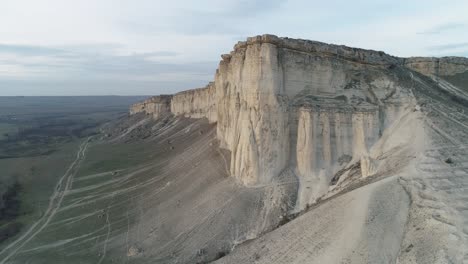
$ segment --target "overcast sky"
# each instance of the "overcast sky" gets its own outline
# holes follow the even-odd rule
[[[250,36],[266,33],[384,51],[396,56],[468,56],[468,1],[412,0],[354,0],[350,1],[326,0],[199,0],[195,1],[163,0],[0,0],[0,95],[148,95],[173,92],[203,86],[212,79],[222,53],[228,53],[236,42]]]

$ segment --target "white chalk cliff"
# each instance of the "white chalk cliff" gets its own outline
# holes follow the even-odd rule
[[[178,93],[166,100],[154,99],[153,108],[143,107],[139,104],[132,106],[130,113],[144,112],[157,114],[164,111],[193,118],[206,118],[212,123],[217,123],[217,136],[221,147],[230,151],[230,174],[247,186],[262,186],[280,178],[285,171],[292,171],[296,176],[299,186],[297,208],[302,208],[314,202],[331,190],[331,186],[345,180],[339,172],[352,166],[359,167],[361,178],[376,173],[378,165],[376,150],[372,150],[395,120],[415,107],[416,103],[411,91],[412,77],[410,69],[425,75],[451,75],[466,72],[468,60],[463,58],[397,58],[378,51],[358,49],[312,41],[277,37],[270,34],[249,38],[244,42],[239,42],[229,54],[222,55],[222,59],[216,72],[214,82],[203,88]],[[171,101],[169,109],[167,100]]]

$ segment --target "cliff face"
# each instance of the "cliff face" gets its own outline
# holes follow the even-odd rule
[[[231,161],[230,170],[231,174],[238,178],[245,184],[250,185],[270,182],[273,177],[278,175],[286,166],[289,160],[289,134],[288,117],[289,103],[283,92],[283,69],[278,57],[278,51],[274,45],[269,43],[252,43],[252,45],[237,45],[235,51],[230,55],[226,55],[221,63],[216,75],[215,81],[216,85],[218,110],[218,137],[221,142],[221,146],[231,150]]]
[[[369,174],[370,167],[370,150],[385,130],[399,114],[406,105],[411,103],[409,92],[409,82],[395,78],[392,73],[403,60],[378,52],[374,52],[301,40],[280,39],[273,36],[263,36],[249,39],[236,45],[235,50],[228,55],[224,55],[215,79],[218,109],[218,137],[222,146],[231,151],[230,173],[247,185],[269,184],[287,168],[292,169],[296,175],[299,182],[299,207],[312,202],[326,193],[334,175],[349,163],[362,162],[363,175]]]
[[[460,57],[445,57],[439,58],[431,57],[433,58],[421,57],[413,57],[405,60],[404,65],[409,68],[422,74],[429,76],[451,76],[462,73],[466,72],[468,67],[468,59]]]
[[[216,92],[214,84],[210,83],[204,88],[189,90],[178,93],[173,96],[171,103],[171,112],[177,115],[183,115],[187,117],[196,118],[201,118],[206,117],[211,123],[217,121],[216,100]]]
[[[314,194],[311,199],[307,193],[303,199],[307,200],[316,198],[326,191],[334,174],[351,160],[359,160],[368,154],[369,150],[404,103],[410,101],[405,85],[391,75],[389,69],[400,63],[400,59],[380,53],[309,41],[282,39],[267,35],[249,39],[236,45],[235,50],[228,55],[224,55],[215,79],[218,105],[218,137],[221,142],[221,146],[231,150],[231,174],[239,179],[247,185],[268,184],[286,168],[292,168],[298,176],[301,188]]]
[[[130,114],[134,114],[138,113],[143,112],[149,115],[151,115],[155,118],[157,118],[164,114],[172,112],[171,111],[170,107],[171,103],[172,95],[162,95],[158,96],[155,96],[148,99],[142,102],[132,105],[130,109]]]
[[[217,122],[217,136],[221,147],[231,151],[230,174],[248,186],[269,184],[286,170],[294,172],[299,183],[299,204],[305,205],[322,196],[333,182],[340,181],[336,176],[338,172],[353,165],[360,168],[362,177],[372,173],[374,165],[371,151],[388,127],[415,103],[411,92],[413,76],[410,69],[429,76],[434,74],[447,75],[466,73],[468,64],[466,59],[460,58],[412,58],[406,59],[394,57],[381,52],[351,48],[312,41],[281,38],[270,35],[251,37],[245,42],[238,42],[231,53],[223,55],[213,83],[204,88],[177,93],[172,99],[170,110],[173,114],[196,118],[206,117],[212,122]],[[138,112],[139,106],[135,106],[131,113]]]

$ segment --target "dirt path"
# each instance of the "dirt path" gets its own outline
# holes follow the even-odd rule
[[[59,209],[64,198],[71,186],[72,181],[81,161],[84,159],[86,150],[89,144],[90,137],[80,145],[80,146],[75,159],[68,168],[64,175],[60,178],[52,195],[49,201],[49,204],[47,209],[43,216],[38,220],[22,235],[3,249],[0,253],[1,260],[0,264],[4,264],[12,257],[23,247],[46,227],[50,222]]]

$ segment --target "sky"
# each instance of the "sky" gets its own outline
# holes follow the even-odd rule
[[[235,43],[248,37],[267,33],[285,37],[300,38],[369,49],[380,50],[395,56],[468,56],[468,0],[441,1],[437,0],[354,0],[350,1],[326,0],[204,0],[190,1],[170,0],[0,0],[0,96],[11,95],[151,95],[175,92],[204,86],[213,79],[221,54],[230,52]]]

